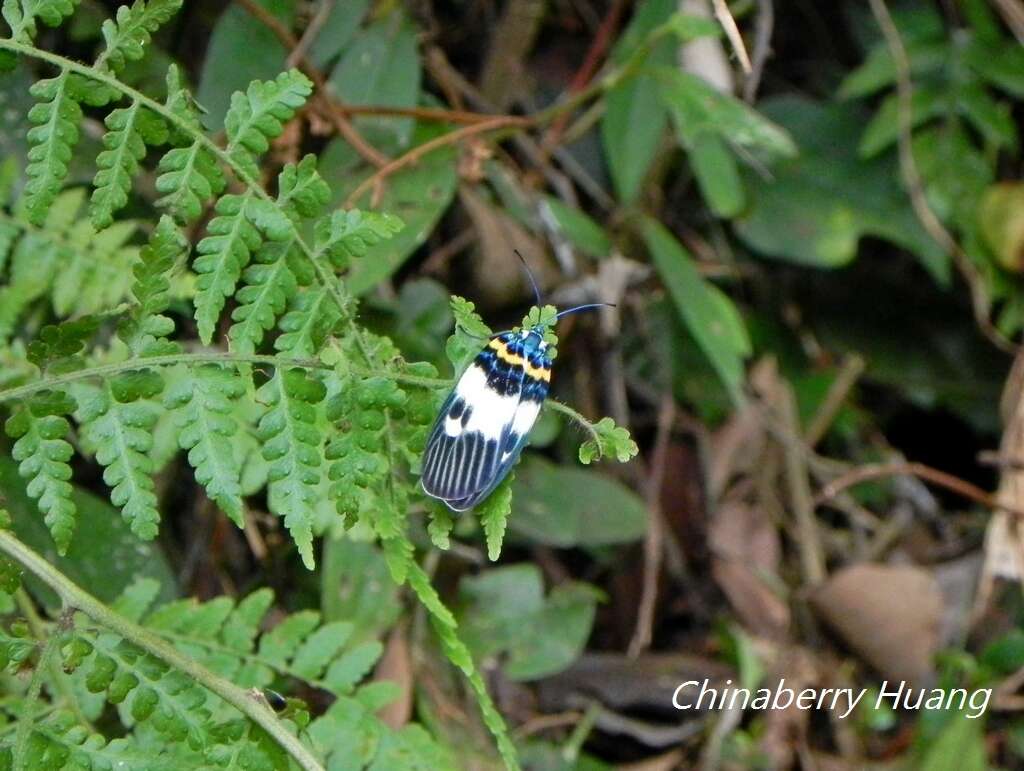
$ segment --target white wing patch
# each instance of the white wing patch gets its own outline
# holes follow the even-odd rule
[[[458,436],[464,432],[478,432],[488,439],[500,439],[503,430],[513,419],[516,413],[516,408],[520,401],[518,391],[513,395],[503,395],[488,387],[486,374],[480,366],[473,363],[460,379],[455,388],[455,397],[461,399],[471,411],[468,419],[463,423],[462,417],[456,419],[445,417],[445,433],[452,437]]]

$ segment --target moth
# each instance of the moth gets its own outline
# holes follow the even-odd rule
[[[483,501],[501,482],[518,459],[548,393],[553,362],[544,335],[548,325],[541,323],[525,329],[502,332],[492,336],[462,375],[445,401],[430,432],[423,457],[421,483],[423,490],[430,496],[441,500],[455,512],[468,510]],[[556,313],[554,321],[568,314],[609,304],[593,302]],[[537,305],[541,306],[540,294],[531,274]]]

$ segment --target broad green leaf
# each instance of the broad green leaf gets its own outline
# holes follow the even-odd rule
[[[969,718],[965,712],[955,710],[937,736],[932,738],[924,748],[916,767],[923,771],[987,771],[990,767],[987,761],[988,755],[985,744],[985,721],[977,718]]]
[[[601,124],[601,134],[605,157],[618,196],[625,204],[634,201],[656,153],[667,122],[667,111],[658,98],[656,81],[646,74],[639,74],[616,85],[607,94],[605,111]],[[638,8],[631,23],[612,51],[611,60],[620,65],[627,61],[636,49],[651,32],[669,19],[678,6],[673,0],[645,0]],[[656,44],[647,58],[647,65],[667,66],[672,64],[677,46],[674,40],[667,38]]]
[[[991,186],[983,196],[977,210],[978,225],[986,242],[998,261],[1004,268],[1016,272],[1024,271],[1024,185],[1018,183],[1006,182]]]
[[[545,196],[543,203],[561,234],[578,249],[591,257],[600,258],[608,256],[613,248],[611,240],[600,225],[583,212],[569,206],[559,199],[552,196]]]
[[[531,563],[489,569],[476,576],[463,578],[460,584],[460,595],[464,604],[460,620],[460,633],[476,657],[483,659],[503,653],[508,654],[503,671],[512,680],[535,680],[561,671],[573,663],[582,652],[590,633],[599,594],[593,587],[583,583],[567,582],[556,587],[545,598],[540,570]]]
[[[362,641],[374,638],[388,630],[402,612],[397,585],[391,581],[383,555],[376,544],[353,541],[346,537],[325,539],[322,556],[321,577],[321,610],[326,621],[345,620],[353,623],[355,629],[353,641]]]
[[[694,138],[688,157],[691,166],[704,199],[713,213],[718,217],[729,218],[736,216],[742,211],[745,201],[745,192],[736,161],[723,139],[710,133],[703,133]]]
[[[892,155],[867,161],[857,159],[856,147],[865,121],[864,113],[852,106],[837,104],[820,104],[802,98],[782,97],[761,104],[762,113],[789,129],[801,148],[800,157],[774,165],[770,181],[750,172],[746,176],[751,202],[746,212],[733,223],[738,233],[752,248],[765,255],[805,265],[827,268],[843,266],[856,256],[859,238],[868,235],[884,238],[912,252],[941,284],[949,280],[949,259],[921,227],[902,188],[895,159]]]
[[[417,31],[401,10],[393,10],[356,35],[346,49],[341,59],[329,77],[329,84],[344,103],[355,105],[383,105],[393,107],[414,107],[419,97],[421,74],[417,43]],[[396,139],[399,147],[408,146],[415,122],[409,118],[381,118],[358,115],[354,122],[359,129],[370,129],[370,136],[377,137],[389,135]]]
[[[345,0],[345,2],[333,2],[328,16],[309,50],[309,58],[314,65],[323,69],[341,52],[346,49],[359,27],[370,4],[369,0]],[[321,0],[317,7],[323,6],[325,0]]]
[[[239,5],[230,4],[217,21],[207,48],[200,77],[197,98],[205,110],[204,122],[210,129],[222,129],[234,91],[244,91],[252,81],[272,79],[281,72],[288,52],[269,28]],[[255,0],[286,26],[292,27],[296,5],[290,0]]]
[[[633,542],[642,539],[646,531],[648,518],[647,509],[642,499],[619,482],[600,472],[554,464],[538,456],[530,455],[518,466],[513,487],[513,513],[509,520],[510,531],[516,539],[562,548],[594,547]]]
[[[717,135],[730,145],[759,153],[771,158],[796,156],[797,148],[787,131],[764,115],[729,94],[722,93],[700,77],[680,70],[661,67],[650,71],[657,79],[660,98],[672,117],[677,132],[684,146],[690,149],[700,136],[706,133]]]
[[[744,360],[751,352],[750,343],[740,315],[728,297],[701,277],[692,258],[678,241],[659,222],[648,218],[643,221],[642,233],[652,259],[676,306],[678,312],[736,401],[742,400],[742,384],[744,377]]]

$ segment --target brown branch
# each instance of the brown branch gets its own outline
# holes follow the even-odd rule
[[[344,204],[346,208],[352,207],[365,193],[379,185],[388,177],[400,170],[415,163],[425,156],[438,149],[458,142],[473,135],[511,126],[520,126],[529,125],[529,119],[515,116],[498,116],[490,120],[463,127],[412,148],[410,151],[386,164],[365,180],[348,196]]]
[[[386,166],[390,159],[367,142],[348,119],[343,110],[330,95],[326,80],[321,72],[303,54],[297,59],[298,66],[315,84],[320,99],[323,103],[336,131],[368,162],[378,168]],[[267,27],[289,51],[295,52],[298,48],[299,42],[290,29],[275,16],[253,0],[235,0],[242,8]]]
[[[751,63],[738,28],[725,0],[712,0],[716,16],[724,30],[745,74],[750,75],[752,71]]]
[[[774,25],[774,9],[773,0],[759,0],[758,4],[759,8],[755,29],[755,39],[752,57],[752,67],[743,84],[743,97],[746,102],[751,103],[755,101],[756,95],[771,48],[771,41]]]
[[[1011,30],[1018,41],[1024,46],[1024,4],[1017,0],[991,0],[1007,25]]]
[[[614,0],[596,32],[583,61],[570,82],[568,89],[569,93],[580,92],[592,79],[608,49],[615,32],[618,28],[628,0]],[[551,125],[541,143],[542,149],[547,152],[560,141],[570,116],[567,111],[561,114]]]
[[[914,476],[951,491],[991,509],[1005,511],[1024,518],[1024,511],[1001,503],[991,494],[971,483],[953,475],[918,462],[901,462],[886,464],[869,464],[855,468],[826,484],[814,499],[813,503],[815,507],[826,504],[846,489],[867,481],[894,476]]]
[[[932,238],[953,260],[969,288],[976,323],[987,338],[1000,349],[1015,354],[1018,348],[997,330],[989,317],[990,305],[983,279],[976,267],[931,208],[926,197],[922,180],[913,157],[912,140],[912,101],[913,91],[909,60],[902,40],[884,0],[869,0],[873,14],[882,32],[894,62],[897,81],[898,153],[902,180],[918,220]]]

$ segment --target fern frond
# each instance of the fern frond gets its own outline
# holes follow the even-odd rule
[[[155,757],[154,750],[142,749],[126,739],[116,739],[109,742],[102,736],[86,729],[73,714],[65,710],[59,710],[34,723],[24,755],[29,761],[28,769],[41,771],[45,768],[78,769],[85,771],[155,771],[173,768],[168,762]]]
[[[29,91],[38,101],[27,116],[34,125],[27,135],[30,146],[26,171],[25,204],[30,221],[37,225],[42,224],[46,217],[47,211],[59,192],[67,175],[73,148],[79,139],[79,127],[83,118],[75,76],[66,68],[56,77],[37,81]]]
[[[188,462],[195,470],[196,478],[205,488],[209,497],[240,527],[244,527],[240,482],[240,472],[233,452],[231,438],[239,429],[233,414],[233,403],[245,393],[244,384],[235,372],[227,368],[211,365],[190,369],[183,379],[169,388],[164,403],[178,414],[179,445],[188,452]]]
[[[105,693],[107,701],[122,706],[133,721],[147,721],[169,740],[186,741],[191,749],[198,750],[208,745],[210,712],[204,706],[207,699],[206,692],[187,675],[116,635],[108,633],[92,635],[82,632],[80,638],[92,647],[92,652],[84,659],[85,685],[91,693]]]
[[[236,92],[232,95],[231,104],[225,118],[225,126],[228,139],[227,154],[249,174],[254,177],[258,175],[257,159],[269,148],[269,140],[276,138],[283,130],[283,126],[305,102],[306,98],[312,93],[312,82],[299,71],[294,69],[281,73],[274,81],[253,81],[244,92]]]
[[[258,427],[259,438],[264,442],[263,456],[270,464],[268,498],[271,511],[284,518],[284,522],[297,546],[304,563],[311,570],[315,564],[312,548],[313,507],[317,499],[320,474],[322,437],[317,427],[317,412],[326,394],[323,384],[310,378],[304,371],[297,369],[280,369],[259,391],[259,400],[269,406]]]
[[[168,132],[163,120],[144,107],[136,100],[129,107],[116,109],[108,114],[104,122],[108,130],[103,137],[104,150],[97,157],[98,170],[94,179],[94,190],[91,203],[91,216],[94,227],[98,230],[105,228],[113,221],[113,214],[126,204],[134,175],[146,153],[146,146],[164,144],[168,138]]]
[[[135,222],[120,221],[98,233],[88,220],[79,220],[72,225],[66,235],[66,241],[69,247],[55,277],[52,294],[54,310],[59,316],[77,316],[97,313],[113,308],[127,295],[131,285],[131,268],[138,255],[138,248],[127,243],[137,230]]]
[[[122,376],[112,381],[105,381],[91,399],[81,401],[77,415],[81,425],[83,440],[95,450],[97,460],[104,468],[104,482],[111,487],[111,502],[121,509],[124,518],[138,537],[148,540],[157,536],[160,517],[152,478],[153,464],[148,455],[153,446],[152,430],[158,418],[154,406],[139,400],[151,399],[163,390],[163,381],[155,371],[143,371]]]
[[[365,212],[355,209],[347,211],[338,210],[318,221],[315,230],[315,252],[317,257],[326,257],[339,270],[347,268],[352,258],[362,256],[372,246],[392,237],[404,227],[402,220],[396,216],[387,213]]]
[[[159,176],[156,182],[156,190],[164,195],[155,204],[165,209],[181,224],[196,220],[201,214],[203,204],[221,192],[225,185],[224,177],[213,154],[197,139],[186,147],[172,149],[163,155],[158,165]]]
[[[36,20],[38,19],[48,26],[57,28],[65,18],[73,13],[77,0],[4,0],[2,8],[2,16],[11,28],[12,38],[24,43],[31,43],[37,32]]]
[[[334,327],[341,318],[339,310],[327,288],[320,286],[306,289],[293,296],[289,310],[282,318],[279,325],[282,332],[275,341],[275,349],[294,358],[305,358],[315,356]]]
[[[64,416],[74,411],[75,405],[68,395],[62,392],[52,392],[31,400],[11,416],[5,424],[6,433],[16,440],[11,455],[19,464],[19,475],[28,480],[27,493],[36,500],[60,554],[65,553],[71,541],[75,525],[76,507],[72,500],[71,469],[68,462],[74,453],[73,447],[65,439],[70,427]]]
[[[171,19],[181,7],[182,0],[136,0],[132,6],[122,6],[117,9],[116,20],[105,20],[102,26],[102,32],[105,43],[105,49],[97,59],[96,67],[118,73],[129,61],[137,61],[143,58],[145,45],[149,43],[152,35],[159,27]]]
[[[148,244],[141,249],[139,259],[133,269],[134,281],[132,293],[137,303],[130,315],[119,325],[118,334],[136,357],[158,352],[168,353],[166,337],[174,331],[174,321],[162,313],[170,306],[170,284],[168,277],[180,256],[185,254],[189,246],[188,242],[169,216],[164,215],[160,220]]]
[[[197,248],[198,255],[193,263],[193,269],[198,275],[195,312],[200,338],[207,344],[211,341],[216,324],[227,298],[233,295],[242,270],[248,264],[252,252],[258,248],[263,240],[260,232],[251,220],[250,206],[256,197],[252,190],[239,195],[227,194],[219,199],[216,206],[217,216],[209,223],[207,236],[200,241]]]
[[[330,188],[317,171],[317,157],[308,153],[298,164],[286,164],[278,176],[278,204],[282,209],[292,212],[299,217],[309,219],[317,217],[330,200]]]
[[[232,350],[247,354],[253,353],[262,341],[265,333],[273,327],[278,318],[284,311],[289,297],[295,296],[299,288],[292,266],[298,260],[293,240],[279,242],[271,241],[265,242],[253,256],[253,263],[246,268],[242,275],[243,286],[237,292],[235,296],[239,304],[232,313],[233,324],[228,334]]]

